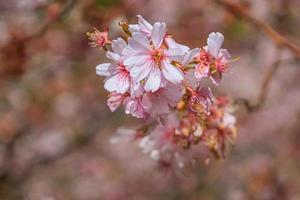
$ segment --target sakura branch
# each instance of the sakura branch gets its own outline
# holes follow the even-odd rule
[[[96,74],[105,77],[104,88],[109,92],[107,104],[112,112],[123,105],[126,113],[142,120],[144,125],[131,129],[119,129],[118,134],[111,139],[114,144],[125,140],[138,143],[143,152],[148,155],[159,164],[163,166],[169,166],[175,169],[182,169],[194,162],[197,158],[194,150],[201,144],[208,148],[207,155],[212,155],[216,158],[224,158],[228,142],[234,143],[236,137],[235,118],[233,114],[234,110],[228,97],[214,97],[209,87],[205,87],[203,83],[205,79],[215,85],[220,85],[223,74],[228,70],[231,61],[231,57],[227,50],[221,48],[225,37],[221,33],[215,32],[209,34],[206,45],[200,48],[191,49],[184,45],[177,43],[173,37],[168,33],[165,22],[157,22],[152,25],[138,14],[138,24],[119,23],[127,35],[126,41],[120,37],[114,40],[109,39],[108,31],[101,32],[97,30],[87,34],[92,46],[106,50],[106,55],[110,62],[99,64],[96,68]]]
[[[265,34],[276,44],[281,47],[284,47],[290,50],[294,55],[297,59],[300,59],[300,47],[298,46],[293,42],[283,36],[274,29],[271,26],[256,18],[249,12],[247,8],[236,1],[232,0],[216,0],[214,1],[223,6],[230,12],[234,15],[243,17],[245,19],[259,30]]]
[[[238,99],[237,102],[242,102],[246,107],[249,112],[255,111],[261,107],[264,104],[266,96],[268,92],[268,87],[273,78],[275,73],[282,64],[294,61],[298,61],[300,58],[300,47],[298,46],[292,41],[282,35],[273,28],[268,24],[260,20],[253,16],[245,6],[241,5],[238,1],[232,0],[215,0],[215,2],[222,6],[234,15],[239,16],[245,19],[252,25],[260,31],[262,32],[274,42],[277,46],[277,51],[281,51],[281,47],[284,47],[288,49],[292,52],[294,56],[290,59],[284,60],[283,61],[279,53],[276,60],[269,68],[269,69],[264,76],[260,88],[258,96],[256,101],[253,105],[246,99]]]

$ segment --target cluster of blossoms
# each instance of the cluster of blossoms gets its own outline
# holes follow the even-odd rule
[[[138,16],[138,24],[129,25],[123,22],[120,24],[127,36],[126,40],[120,38],[110,41],[107,31],[101,32],[97,30],[88,34],[92,46],[102,48],[106,51],[106,55],[110,62],[99,64],[95,69],[97,74],[105,77],[104,84],[105,89],[110,92],[107,104],[111,111],[114,111],[123,104],[125,113],[144,120],[145,124],[133,130],[121,130],[113,140],[115,142],[126,138],[138,142],[143,152],[148,154],[160,164],[182,168],[195,159],[187,150],[196,145],[205,144],[215,157],[223,157],[227,140],[233,142],[236,136],[235,123],[235,118],[232,114],[233,111],[230,100],[224,97],[214,98],[210,89],[202,86],[203,79],[210,79],[215,86],[219,84],[223,74],[229,66],[230,56],[226,49],[221,49],[224,38],[221,33],[210,33],[207,41],[207,45],[201,48],[191,49],[184,45],[177,43],[167,31],[166,24],[162,22],[157,22],[152,25],[141,16]]]

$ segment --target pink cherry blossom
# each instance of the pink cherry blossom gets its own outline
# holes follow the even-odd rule
[[[209,36],[207,40],[207,46],[203,47],[198,54],[195,59],[198,63],[195,67],[195,77],[199,80],[200,80],[205,77],[210,77],[212,80],[214,84],[219,84],[220,81],[222,77],[222,73],[225,72],[228,67],[228,63],[231,57],[227,50],[225,49],[221,49],[224,40],[224,36],[221,33],[215,32],[209,34]]]
[[[175,129],[179,126],[179,121],[178,116],[172,114],[168,115],[165,119],[165,124],[163,125],[159,124],[146,136],[141,139],[139,143],[139,147],[141,148],[143,153],[149,155],[151,159],[158,162],[162,166],[167,166],[172,167],[175,173],[179,173],[187,164],[191,159],[189,153],[181,148],[174,140]]]
[[[132,33],[138,32],[143,34],[147,37],[149,38],[151,37],[151,33],[153,28],[153,26],[140,15],[137,15],[138,19],[138,24],[135,24],[129,25],[129,31]]]
[[[127,96],[127,94],[122,94],[114,92],[110,94],[108,100],[107,99],[107,104],[110,110],[113,112],[123,103],[123,101]]]
[[[146,113],[141,101],[141,98],[137,97],[131,98],[133,97],[126,97],[124,100],[125,112],[126,114],[130,114],[135,117],[138,118],[146,119],[148,115],[147,113]]]
[[[167,31],[166,24],[162,22],[157,22],[152,25],[138,14],[138,23],[130,25],[124,22],[120,24],[128,37],[127,42],[120,38],[111,41],[111,49],[105,46],[106,55],[112,62],[100,64],[96,67],[96,74],[105,77],[104,88],[110,92],[107,103],[109,108],[113,113],[120,105],[124,107],[125,113],[142,120],[143,124],[135,129],[121,130],[111,142],[116,143],[121,140],[137,142],[144,153],[148,155],[162,166],[180,170],[187,166],[196,163],[190,149],[195,145],[204,144],[214,156],[218,155],[223,156],[225,143],[228,139],[232,142],[236,137],[236,120],[232,112],[229,99],[225,98],[214,98],[209,87],[202,87],[202,78],[210,78],[216,85],[221,80],[223,73],[227,71],[231,55],[226,50],[221,48],[225,37],[219,32],[209,34],[206,47],[191,49],[184,45],[177,43]],[[103,47],[109,43],[108,34],[97,31],[88,37],[93,40],[93,46]]]
[[[189,107],[191,111],[196,112],[198,111],[194,108],[197,108],[198,105],[201,105],[208,114],[213,102],[213,96],[210,88],[201,88],[199,87],[195,90],[197,91],[191,90],[190,89],[191,95],[189,101]]]
[[[108,36],[108,29],[104,30],[106,31],[100,32],[98,29],[94,28],[94,31],[90,33],[91,32],[87,32],[88,39],[92,41],[89,44],[93,47],[97,47],[101,48],[108,44],[111,44],[111,41]]]
[[[107,51],[106,56],[113,61],[111,62],[113,63],[105,63],[101,64],[96,67],[96,73],[101,76],[106,76],[104,87],[110,92],[115,92],[123,94],[128,91],[130,86],[131,82],[130,74],[126,66],[124,65],[123,61],[122,52],[126,46],[126,44],[124,40],[120,38],[116,39],[118,40],[113,40],[112,43],[112,48],[114,52],[110,51]]]
[[[156,22],[153,27],[151,34],[151,40],[147,39],[143,34],[139,33],[133,33],[131,38],[128,41],[128,45],[123,52],[127,57],[124,62],[129,68],[130,74],[135,82],[139,82],[144,80],[144,88],[148,93],[148,91],[155,92],[161,87],[161,83],[166,80],[174,84],[180,84],[184,78],[183,73],[178,67],[174,66],[171,62],[181,56],[183,57],[185,53],[183,49],[179,47],[177,48],[168,48],[164,43],[164,38],[166,34],[166,27],[165,23]]]
[[[146,112],[150,114],[151,116],[156,117],[170,112],[170,108],[176,106],[183,94],[181,85],[176,85],[171,83],[167,83],[166,87],[161,88],[155,92],[146,92],[143,97],[142,99],[142,103],[144,108]]]

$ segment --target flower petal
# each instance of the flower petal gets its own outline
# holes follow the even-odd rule
[[[104,88],[110,92],[115,92],[123,94],[128,91],[130,84],[130,82],[129,77],[126,77],[120,74],[117,74],[107,79],[104,85]]]
[[[96,66],[96,74],[100,76],[111,76],[113,74],[114,70],[116,67],[115,65],[108,63],[102,63],[104,64],[100,64]]]
[[[124,97],[122,94],[115,93],[111,93],[109,96],[108,101],[107,99],[107,104],[108,106],[111,111],[112,112],[113,112],[122,104]]]
[[[151,68],[152,62],[147,62],[142,66],[137,66],[133,67],[130,71],[130,74],[133,79],[138,82],[142,80],[148,76],[151,71]]]
[[[106,52],[106,57],[116,62],[118,62],[119,61],[121,57],[117,54],[113,52],[109,51]]]
[[[172,48],[170,49],[174,48],[177,49],[175,48],[180,48],[181,50],[185,52],[189,51],[189,47],[188,47],[184,45],[182,45],[178,43],[171,37],[167,36],[165,39],[166,42],[169,48]]]
[[[125,41],[123,39],[119,38],[117,39],[112,41],[112,48],[114,52],[120,55],[122,55],[122,52],[126,46],[127,46]]]
[[[138,21],[139,25],[147,29],[151,32],[152,28],[153,28],[151,24],[147,21],[140,15],[137,15],[138,19]]]
[[[153,27],[151,34],[151,38],[154,46],[157,50],[160,47],[166,34],[166,24],[162,22],[163,23],[159,22],[156,22]]]
[[[224,40],[224,36],[221,33],[217,32],[214,32],[210,33],[208,38],[207,40],[208,50],[210,54],[216,58],[218,57],[219,51],[222,45]]]
[[[124,61],[124,65],[129,66],[136,66],[141,65],[147,61],[148,60],[148,56],[141,55],[139,56],[132,56],[128,58],[127,57]]]
[[[146,91],[149,91],[154,92],[158,90],[160,86],[161,82],[161,72],[158,67],[159,66],[156,66],[153,62],[151,69],[151,71],[146,81],[145,86],[146,87],[144,87]]]
[[[130,47],[136,50],[142,51],[146,51],[147,52],[151,50],[151,48],[149,44],[149,41],[143,34],[139,33],[133,33],[132,36],[133,37],[128,40],[128,43]]]
[[[220,49],[220,51],[218,57],[220,58],[221,57],[227,61],[231,59],[231,56],[229,52],[225,49]]]
[[[197,48],[190,50],[184,57],[183,62],[182,60],[182,65],[185,66],[193,60],[193,58],[195,58],[199,52],[200,51],[199,48]]]
[[[169,81],[175,84],[177,84],[181,82],[184,78],[182,72],[177,68],[171,64],[167,61],[163,61],[162,66],[162,72],[165,78]]]
[[[213,84],[218,85],[219,85],[222,78],[222,73],[218,72],[213,73],[210,77],[211,81],[212,79]]]
[[[204,65],[199,64],[195,66],[195,77],[199,80],[200,80],[204,77],[207,77],[209,72],[209,66],[206,66]]]

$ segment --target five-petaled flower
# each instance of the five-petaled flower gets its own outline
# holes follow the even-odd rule
[[[103,32],[96,30],[92,33],[88,33],[88,37],[92,40],[91,45],[97,47],[102,47],[106,52],[106,56],[111,62],[99,64],[95,69],[97,74],[105,77],[104,87],[109,93],[107,104],[112,113],[120,106],[124,107],[125,113],[148,122],[135,130],[123,130],[113,142],[123,139],[130,141],[138,141],[143,152],[150,155],[152,159],[165,166],[173,166],[180,169],[186,166],[189,161],[194,161],[190,154],[185,151],[195,145],[204,144],[215,155],[224,155],[223,149],[227,140],[234,140],[236,136],[235,119],[229,101],[224,98],[214,98],[210,88],[202,85],[202,79],[207,77],[213,80],[213,84],[219,84],[222,76],[229,66],[230,55],[226,49],[221,49],[225,37],[219,32],[209,34],[206,47],[191,49],[184,45],[177,43],[168,32],[164,22],[150,23],[138,14],[138,24],[128,24],[124,22],[120,24],[128,37],[126,41],[120,38],[110,41],[107,31]],[[106,47],[107,44],[111,44],[111,49]]]

